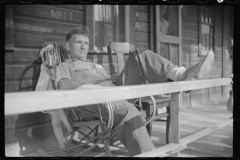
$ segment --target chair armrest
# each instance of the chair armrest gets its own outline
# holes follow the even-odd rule
[[[156,104],[160,104],[168,102],[170,102],[171,98],[172,97],[155,97]],[[146,103],[150,105],[152,105],[152,102],[150,97],[146,97],[142,98],[142,103]]]

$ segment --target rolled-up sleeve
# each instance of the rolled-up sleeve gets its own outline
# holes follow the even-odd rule
[[[57,89],[57,84],[61,79],[65,78],[71,80],[72,78],[72,71],[70,67],[67,65],[61,64],[57,67],[56,72],[56,76],[55,85]]]

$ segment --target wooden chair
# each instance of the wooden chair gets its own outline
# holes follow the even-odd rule
[[[110,73],[111,75],[115,73],[115,68],[113,62],[113,53],[116,53],[117,57],[118,67],[118,74],[120,74],[123,69],[125,64],[124,59],[124,54],[127,53],[131,54],[135,49],[135,48],[132,44],[128,43],[118,42],[110,42],[108,46],[108,55],[109,59]],[[169,143],[170,123],[170,103],[171,97],[163,97],[155,96],[156,106],[157,104],[156,109],[166,107],[166,113],[163,113],[155,116],[152,120],[160,119],[161,118],[166,117],[166,143]],[[135,102],[135,105],[141,112],[142,108],[144,110],[146,110],[146,117],[149,117],[152,112],[154,111],[153,104],[150,98],[148,97],[144,97],[142,98],[138,98],[138,101]],[[151,136],[152,128],[152,122],[146,124],[146,127],[150,136]]]
[[[105,143],[107,145],[110,143],[106,140],[108,139],[110,140],[113,134],[114,134],[112,130],[114,117],[113,116],[113,112],[112,107],[110,102],[106,102],[109,114],[109,118],[107,122],[103,121],[101,110],[100,106],[98,104],[99,114],[94,115],[92,116],[100,117],[99,120],[87,121],[81,121],[76,108],[66,108],[65,110],[68,117],[68,119],[73,129],[73,133],[71,135],[69,140],[68,141],[65,149],[61,149],[49,152],[43,151],[45,150],[41,148],[37,151],[43,156],[53,156],[57,154],[57,152],[59,157],[59,152],[61,152],[61,156],[68,156],[69,151],[70,151],[78,147],[82,147],[88,145],[89,143],[93,143],[95,144],[90,147],[89,147],[85,150],[75,155],[76,156],[78,156],[94,148],[101,142]],[[63,62],[68,58],[70,58],[68,54],[64,52],[63,47],[60,46],[55,44],[51,44],[53,45],[48,45],[48,46],[41,49],[40,54],[42,60],[42,64],[46,70],[48,74],[51,79],[53,85],[56,78],[55,71],[56,73],[56,68],[59,64]],[[83,137],[80,142],[77,142],[73,140],[73,138],[76,132],[83,135]],[[91,131],[87,134],[83,133],[80,129],[82,127],[88,127]],[[106,146],[106,152],[108,156],[111,156],[110,148]],[[93,132],[95,136],[94,138],[90,138],[89,135],[92,134]],[[98,134],[98,128],[101,127],[102,132]],[[86,142],[82,143],[83,141],[84,140],[89,140]],[[72,144],[75,142],[75,143],[74,147]],[[92,126],[94,127],[89,127]]]

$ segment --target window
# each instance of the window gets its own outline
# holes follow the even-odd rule
[[[172,63],[176,65],[180,65],[181,63],[181,48],[180,50],[181,44],[182,35],[181,32],[181,10],[180,6],[174,5],[159,5],[157,6],[156,7],[156,26],[157,40],[156,42],[157,52],[155,53],[159,54],[172,62]]]
[[[213,42],[214,24],[214,11],[212,6],[200,6],[199,11],[200,9],[199,18],[199,38],[199,56],[204,56],[211,50],[213,50]]]
[[[94,51],[103,51],[107,52],[107,45],[112,41],[120,42],[124,42],[125,40],[125,9],[123,5],[94,5],[94,13],[95,33],[94,37],[95,35]]]

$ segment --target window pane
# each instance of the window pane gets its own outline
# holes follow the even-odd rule
[[[105,31],[104,27],[104,23],[102,22],[97,22],[96,20],[95,25],[95,43],[96,47],[100,47],[104,46],[104,38],[105,40],[104,36],[105,38],[104,33],[104,29]]]
[[[164,57],[169,60],[169,50],[168,43],[160,43],[160,55]]]
[[[208,11],[209,10],[205,9],[205,22],[208,23]]]
[[[113,17],[112,16],[114,12],[113,13],[112,6],[110,5],[106,5],[106,22],[113,23]]]
[[[206,25],[206,36],[210,35],[209,34],[209,25]]]
[[[171,44],[171,47],[170,60],[174,65],[179,65],[179,60],[178,62],[179,58],[179,45],[177,44]]]
[[[211,42],[211,38],[209,38],[208,41],[208,48],[210,51],[212,47]]]
[[[201,14],[199,18],[201,18],[201,23],[200,25],[201,29],[200,31],[202,35],[201,38],[202,47],[201,50],[200,55],[206,55],[206,54],[208,51],[213,49],[212,42],[213,42],[212,38],[213,38],[213,20],[213,8],[210,6],[201,6]]]
[[[202,41],[203,50],[205,50],[205,38],[203,36],[202,39],[203,43]]]
[[[163,35],[164,34],[175,36],[178,36],[178,6],[168,5],[160,5],[160,31]]]
[[[96,5],[94,6],[95,12],[95,21],[104,21],[104,20],[105,14],[104,16],[105,13],[103,7],[103,5]]]
[[[99,50],[100,51],[104,50],[105,51],[107,45],[112,41],[116,41],[121,42],[125,41],[125,12],[124,5],[95,5],[94,10],[95,8],[95,50]]]
[[[118,5],[114,5],[114,12],[115,16],[113,17],[116,17],[115,22],[116,20],[116,24],[117,24],[121,23],[119,21],[119,6]],[[123,11],[123,13],[124,13],[124,12]],[[122,17],[122,16],[121,15],[121,17]]]
[[[110,43],[109,42],[115,41],[114,33],[114,29],[112,24],[106,24],[106,32],[107,30],[106,35],[106,42],[104,46],[106,46]]]

